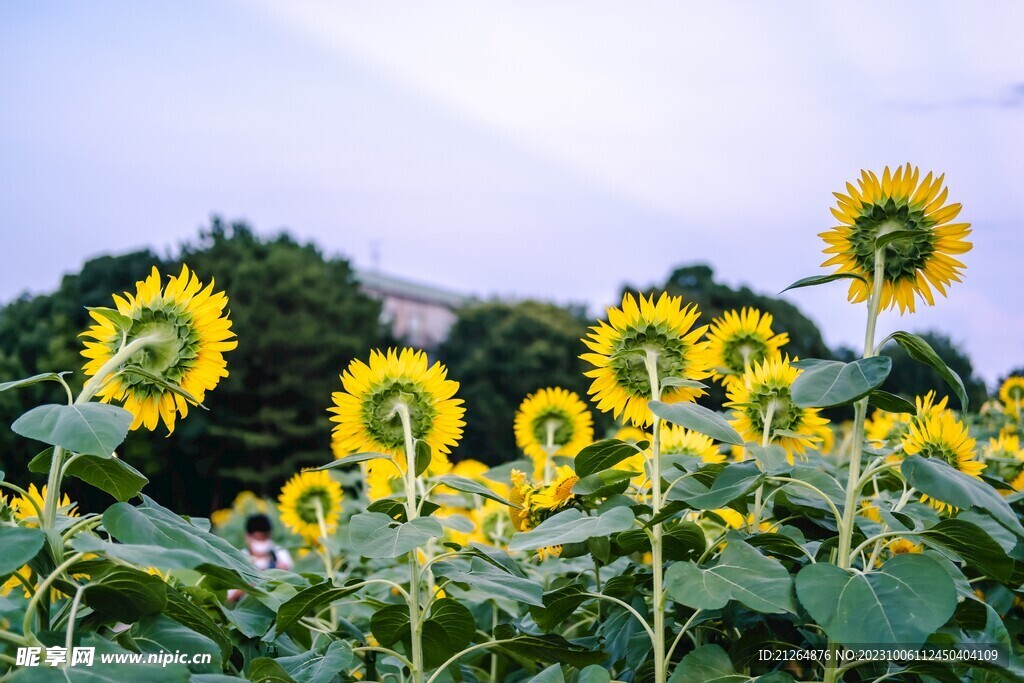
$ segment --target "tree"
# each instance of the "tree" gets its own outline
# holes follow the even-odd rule
[[[892,357],[893,363],[891,372],[882,388],[887,391],[909,397],[922,396],[930,390],[935,390],[938,397],[950,396],[950,407],[958,407],[958,400],[941,377],[929,367],[910,358],[906,352],[893,342],[889,342],[881,349],[881,353]],[[972,410],[976,410],[987,398],[988,392],[984,381],[976,376],[971,362],[967,354],[958,348],[947,335],[936,331],[927,331],[919,334],[935,351],[938,356],[955,372],[960,376],[965,386]]]
[[[332,392],[340,389],[339,375],[351,359],[384,342],[379,303],[360,292],[347,261],[327,258],[312,244],[301,244],[284,234],[267,239],[256,236],[245,223],[226,224],[216,217],[195,243],[184,245],[175,257],[162,260],[149,251],[89,261],[78,275],[66,277],[56,294],[21,298],[0,312],[0,380],[51,370],[74,369],[76,385],[82,384],[79,332],[87,326],[85,306],[109,306],[111,293],[129,289],[156,264],[166,276],[186,262],[205,282],[212,280],[227,293],[238,348],[226,354],[230,375],[205,399],[208,411],[192,410],[169,437],[140,430],[132,433],[123,445],[120,454],[152,480],[146,492],[192,514],[207,514],[244,487],[269,494],[300,467],[331,460],[328,412]],[[19,413],[42,400],[60,400],[52,386],[30,392],[0,395],[2,416],[8,425]],[[34,447],[5,430],[0,442],[7,472],[22,471]],[[52,392],[43,399],[40,391]]]
[[[574,391],[585,399],[590,380],[582,375],[587,366],[577,357],[586,350],[580,340],[587,333],[588,321],[583,308],[564,308],[548,303],[529,301],[514,303],[492,301],[463,308],[447,339],[439,349],[439,356],[449,369],[449,376],[462,384],[457,395],[467,401],[466,432],[455,458],[475,458],[493,465],[519,457],[513,431],[514,414],[522,400],[530,393],[546,386],[558,386]],[[610,421],[595,413],[595,433],[601,435]]]

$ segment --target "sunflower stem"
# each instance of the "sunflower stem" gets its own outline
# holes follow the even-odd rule
[[[554,477],[553,455],[557,452],[557,447],[554,442],[555,434],[558,423],[554,420],[547,420],[545,424],[546,434],[546,443],[544,448],[545,454],[545,461],[543,473],[543,480],[545,485],[550,484]]]
[[[423,620],[420,613],[421,609],[420,594],[421,573],[418,554],[415,549],[409,552],[409,564],[410,588],[408,596],[411,635],[410,656],[411,654],[410,671],[413,683],[422,683],[424,674],[422,640]],[[404,480],[406,499],[407,522],[411,522],[418,517],[418,507],[416,503],[417,487],[415,441],[412,433],[411,418],[408,407],[404,402],[399,401],[394,407],[402,423],[406,461],[406,470]]]
[[[850,569],[854,555],[851,550],[858,498],[863,484],[860,474],[868,399],[867,396],[854,403],[854,421],[846,492],[844,504],[842,524],[840,525],[836,560],[837,566],[844,569]],[[881,308],[881,300],[884,282],[885,248],[875,250],[872,290],[868,303],[868,313],[865,332],[863,358],[869,358],[877,355],[875,347],[875,336],[877,321]],[[840,676],[834,656],[826,667],[825,683],[836,683]],[[835,643],[830,641],[829,646],[833,653],[837,652]]]
[[[763,416],[763,430],[761,446],[766,449],[771,443],[771,430],[772,424],[777,407],[776,401],[772,399],[769,403]],[[761,520],[762,510],[763,490],[764,486],[762,482],[756,490],[753,513],[750,528],[751,533],[755,533]]]
[[[318,525],[320,532],[320,547],[319,554],[321,555],[324,565],[327,579],[333,582],[334,576],[332,555],[327,545],[328,533],[322,501],[317,496],[314,500],[314,502]],[[330,607],[330,622],[331,630],[335,630],[337,623],[337,614],[335,605],[332,603]]]
[[[653,632],[654,679],[656,683],[665,683],[666,679],[667,664],[665,654],[665,594],[663,586],[663,569],[662,524],[653,525],[651,537],[653,583],[652,590]],[[661,420],[657,415],[653,415],[651,455],[649,460],[651,475],[651,496],[652,518],[657,518],[661,512],[662,500],[660,462],[661,438]],[[644,358],[649,380],[652,400],[660,400],[661,394],[657,364],[658,356],[656,351],[648,349]]]

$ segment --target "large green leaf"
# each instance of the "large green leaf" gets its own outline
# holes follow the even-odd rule
[[[193,665],[189,668],[199,671],[216,672],[221,671],[221,662],[220,647],[211,639],[198,633],[165,615],[154,614],[144,617],[130,629],[130,637],[143,653],[159,654],[178,651],[195,655],[202,654],[211,654],[211,663],[204,665]]]
[[[434,603],[423,625],[424,662],[427,667],[435,667],[443,663],[450,657],[469,645],[473,638],[476,628],[472,613],[460,603],[449,598],[444,598]],[[408,607],[404,604],[400,605],[388,605],[376,611],[370,619],[370,631],[382,646],[389,647],[401,641],[408,649],[411,637]]]
[[[439,478],[440,483],[459,491],[475,494],[488,499],[493,500],[507,506],[519,509],[519,506],[513,504],[487,487],[477,482],[467,478],[455,475],[446,475]]]
[[[230,657],[232,650],[232,644],[224,630],[211,618],[207,612],[194,604],[171,585],[165,587],[167,601],[164,614],[181,624],[206,637],[217,644],[222,660]]]
[[[790,683],[794,680],[790,675],[782,672],[776,672],[755,678],[737,672],[727,653],[719,645],[704,645],[695,649],[684,657],[676,666],[669,679],[669,683],[754,683]]]
[[[744,441],[741,437],[723,416],[716,412],[695,403],[666,403],[659,401],[651,401],[649,405],[653,413],[664,420],[682,426],[710,437],[718,441],[734,445],[743,445]]]
[[[918,335],[902,331],[898,331],[891,334],[887,339],[891,339],[904,349],[911,358],[934,369],[947,384],[956,394],[961,404],[961,408],[965,413],[968,409],[969,402],[966,390],[962,380],[957,373],[950,369],[926,341]]]
[[[778,561],[764,556],[749,545],[738,539],[730,539],[715,565],[705,569],[692,562],[677,562],[671,566],[665,576],[666,590],[675,601],[693,608],[708,609],[721,609],[731,600],[736,600],[753,610],[766,613],[797,613],[792,579],[785,567]]]
[[[38,440],[54,446],[60,446],[70,451],[87,455],[110,456],[123,441],[133,420],[132,414],[121,407],[99,403],[88,403],[79,405],[46,404],[32,409],[19,417],[11,427],[14,432],[24,437]]]
[[[789,462],[785,449],[777,445],[770,445],[766,447],[756,443],[746,443],[745,447],[760,465],[762,470],[767,474],[772,475],[777,475],[790,471],[793,467]]]
[[[598,515],[589,516],[574,508],[562,511],[544,521],[534,529],[528,532],[514,534],[509,546],[510,551],[531,550],[552,546],[582,542],[592,537],[607,537],[614,533],[624,531],[632,527],[635,518],[633,512],[627,507],[617,507]]]
[[[393,456],[374,452],[365,452],[350,455],[340,458],[328,464],[313,468],[310,470],[315,471],[327,470],[346,467],[355,464],[376,459],[389,459]]]
[[[126,623],[131,623],[143,616],[157,614],[163,611],[167,605],[166,586],[162,578],[136,569],[122,566],[112,566],[100,576],[90,578],[82,598],[83,602],[104,617]]]
[[[464,585],[480,590],[483,596],[501,597],[520,604],[533,605],[542,605],[543,590],[537,582],[508,573],[481,559],[474,559],[467,567],[462,568],[451,562],[438,562],[432,565],[432,570],[435,575],[449,580],[457,585]]]
[[[678,486],[669,493],[669,500],[681,500],[696,509],[707,510],[720,508],[741,497],[756,487],[764,479],[764,474],[755,461],[728,464],[717,476],[709,488],[691,477],[686,486]]]
[[[338,587],[330,580],[325,580],[298,592],[295,596],[283,603],[278,610],[276,634],[283,634],[304,616],[309,613],[313,613],[346,596],[358,590],[350,587]]]
[[[791,389],[793,402],[799,407],[830,408],[849,404],[869,394],[883,383],[891,370],[892,360],[889,356],[876,356],[869,358],[863,358],[850,363],[843,363],[839,361],[822,361],[806,366],[793,383]]]
[[[67,461],[65,472],[109,494],[121,502],[126,502],[138,494],[149,481],[143,474],[127,463],[116,457],[79,454]],[[32,471],[48,472],[53,453],[50,448],[35,457],[29,466]]]
[[[258,657],[250,662],[247,674],[247,679],[253,683],[297,683],[278,662],[268,657]]]
[[[553,634],[538,636],[522,634],[511,625],[502,624],[494,629],[495,640],[510,640],[494,648],[509,653],[519,658],[543,662],[557,662],[579,667],[600,663],[608,658],[607,653],[591,650],[571,642],[560,636]]]
[[[780,293],[794,289],[819,285],[842,279],[855,279],[864,281],[864,279],[860,274],[844,272],[846,273],[835,273],[831,274],[805,277],[800,279],[783,289]]]
[[[158,546],[168,549],[181,549],[191,551],[206,559],[208,563],[226,568],[238,574],[250,587],[249,592],[261,592],[253,588],[262,583],[261,575],[248,558],[226,541],[193,524],[156,503],[143,494],[144,503],[136,507],[123,503],[116,503],[106,510],[102,516],[104,529],[114,538],[126,544]]]
[[[535,676],[529,679],[528,683],[565,683],[565,679],[560,664],[555,664],[545,669]]]
[[[0,569],[0,576],[13,573],[34,558],[45,542],[45,534],[40,530],[36,528],[5,526],[0,526]]]
[[[897,413],[903,413],[916,414],[916,408],[913,403],[897,395],[884,391],[876,389],[869,394],[869,404],[888,412]]]
[[[584,588],[575,584],[571,584],[543,593],[543,605],[538,607],[531,607],[530,613],[539,628],[547,633],[559,628],[563,628],[574,612],[585,602],[591,599]]]
[[[848,645],[878,644],[911,648],[919,646],[949,619],[957,605],[956,588],[948,572],[935,560],[924,555],[904,554],[891,558],[877,571],[865,573],[846,570],[830,564],[820,563],[805,566],[796,577],[796,589],[801,603],[832,640]]]
[[[639,446],[616,439],[606,439],[594,443],[581,450],[574,459],[575,472],[581,479],[612,467],[622,461],[643,451]]]
[[[362,556],[369,558],[395,558],[424,545],[432,538],[443,537],[445,528],[435,519],[424,516],[405,523],[398,523],[383,513],[366,512],[351,516],[349,523],[349,530],[353,549]]]
[[[1016,535],[1024,537],[1024,530],[1016,514],[1006,501],[990,486],[983,481],[963,473],[941,460],[914,455],[905,459],[901,466],[902,473],[913,487],[930,497],[958,508],[977,508],[987,513]]]
[[[74,538],[71,543],[74,549],[81,552],[92,553],[142,566],[164,570],[177,569],[191,569],[207,575],[224,587],[248,589],[250,584],[236,570],[222,566],[213,560],[211,556],[189,548],[105,542],[94,536],[84,534]]]
[[[1013,572],[1015,563],[1004,551],[1000,544],[978,526],[967,521],[955,518],[943,520],[923,533],[920,538],[927,544],[935,544],[952,551],[970,565],[979,569],[987,576],[1000,581],[1008,581]]]
[[[275,660],[297,683],[330,683],[351,666],[354,656],[350,645],[344,641],[337,640],[331,642],[323,652],[310,650],[300,654],[286,657],[281,657]]]

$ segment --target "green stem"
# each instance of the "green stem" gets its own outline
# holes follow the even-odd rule
[[[839,532],[836,563],[840,568],[849,569],[852,563],[851,547],[857,509],[857,504],[862,484],[860,473],[868,400],[866,396],[854,404],[854,421],[847,483],[842,522]],[[868,300],[868,312],[864,342],[863,358],[869,358],[877,355],[874,342],[877,322],[880,311],[884,279],[885,248],[875,250],[872,291]],[[825,683],[836,683],[840,675],[834,658],[826,668]],[[835,643],[829,642],[829,648],[836,652]]]
[[[415,549],[409,552],[409,567],[410,587],[407,601],[409,606],[411,637],[410,651],[411,659],[409,664],[413,683],[422,683],[424,674],[423,657],[421,606],[420,590],[421,576],[418,554]],[[416,502],[417,480],[415,468],[415,443],[412,433],[410,412],[407,405],[401,401],[396,404],[395,409],[402,422],[406,460],[405,484],[407,521],[411,522],[418,517],[419,510]]]
[[[766,449],[771,443],[771,427],[777,407],[777,401],[773,400],[768,403],[765,414],[763,416],[763,432],[761,446]],[[755,493],[755,498],[752,518],[750,528],[750,533],[756,533],[761,520],[762,512],[762,502],[764,485],[763,482],[758,487]]]
[[[56,567],[52,573],[38,585],[36,591],[29,600],[23,619],[23,625],[22,630],[26,635],[33,632],[31,627],[34,614],[36,610],[40,608],[40,601],[42,598],[49,599],[49,589],[53,582],[69,567],[83,558],[85,553],[76,553]]]
[[[65,648],[68,655],[65,660],[64,667],[70,666],[70,654],[72,651],[72,646],[76,619],[82,596],[86,587],[81,585],[77,587],[76,593],[71,606],[68,618],[65,641]]]
[[[666,597],[663,585],[663,563],[662,526],[660,523],[653,526],[651,537],[653,582],[652,591],[654,670],[654,683],[665,683],[667,679],[665,656],[665,603]],[[657,415],[653,415],[653,434],[650,455],[652,519],[660,515],[662,504],[660,460],[661,438],[661,420]],[[644,358],[649,380],[652,400],[660,400],[661,391],[659,381],[657,363],[658,356],[655,351],[648,349]]]

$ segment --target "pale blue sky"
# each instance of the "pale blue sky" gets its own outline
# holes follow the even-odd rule
[[[724,280],[772,293],[801,276],[822,272],[818,233],[831,225],[831,194],[860,170],[907,161],[947,173],[950,195],[976,229],[966,280],[935,308],[911,317],[885,316],[880,330],[938,328],[965,344],[988,381],[1024,362],[1024,316],[1017,293],[1024,242],[1024,49],[1018,31],[1024,19],[1022,3],[871,2],[845,8],[829,3],[399,2],[395,3],[203,1],[179,2],[8,2],[0,7],[0,300],[51,289],[88,256],[152,245],[162,251],[194,235],[211,213],[248,220],[263,233],[283,228],[369,267],[372,241],[380,242],[383,270],[477,294],[528,295],[600,306],[612,302],[622,282],[646,285],[662,279],[674,264],[708,260]],[[863,312],[846,304],[842,286],[835,285],[788,295],[823,327],[828,343],[858,343]]]

